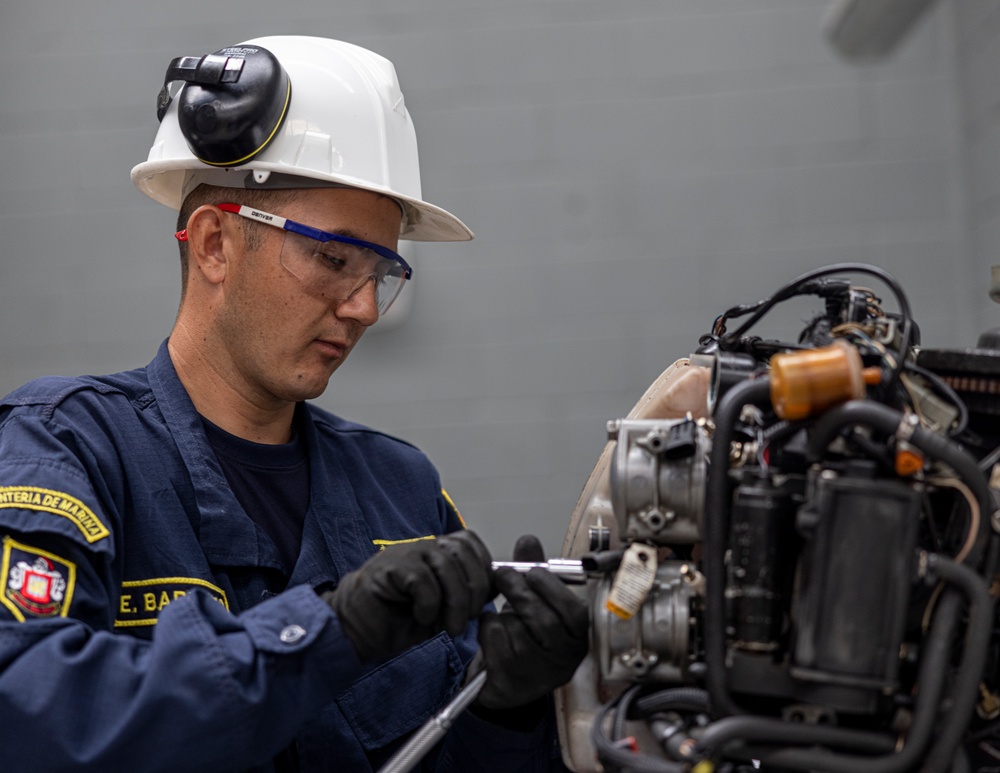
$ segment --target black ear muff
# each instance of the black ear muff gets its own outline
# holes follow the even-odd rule
[[[161,121],[172,99],[171,86],[178,81],[186,82],[178,97],[178,120],[180,129],[194,155],[205,164],[224,167],[246,163],[266,148],[277,133],[286,115],[291,96],[291,82],[273,53],[257,46],[236,46],[200,57],[180,57],[170,62],[157,103],[157,115]]]

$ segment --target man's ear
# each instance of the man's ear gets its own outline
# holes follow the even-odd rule
[[[239,236],[223,212],[213,205],[203,205],[195,210],[188,219],[187,228],[188,256],[190,271],[198,272],[207,282],[215,284],[222,282],[226,276],[230,243],[233,238]]]

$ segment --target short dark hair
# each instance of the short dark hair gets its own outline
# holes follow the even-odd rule
[[[186,197],[178,213],[176,227],[178,231],[185,229],[192,213],[202,205],[228,202],[235,203],[266,211],[277,209],[296,200],[300,194],[299,189],[242,189],[200,184]],[[262,242],[261,229],[268,226],[248,219],[242,219],[245,247],[249,250],[258,249]],[[186,292],[188,277],[188,243],[181,241],[179,247],[181,261],[182,301]]]

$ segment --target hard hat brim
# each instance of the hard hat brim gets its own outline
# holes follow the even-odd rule
[[[404,240],[436,242],[467,241],[474,238],[474,233],[457,217],[440,207],[367,182],[343,175],[326,175],[315,172],[307,176],[302,175],[300,170],[275,168],[273,164],[259,163],[244,167],[235,167],[224,170],[212,170],[212,184],[221,184],[215,180],[222,179],[221,187],[244,188],[240,181],[251,171],[291,173],[301,180],[303,189],[319,187],[326,183],[371,191],[396,199],[402,205],[404,212],[399,237]],[[180,159],[146,161],[135,166],[131,172],[131,179],[136,188],[151,198],[177,211],[183,203],[183,191],[187,174],[193,172],[191,159]],[[217,176],[220,171],[226,176],[232,175],[232,184],[226,184],[223,177]]]

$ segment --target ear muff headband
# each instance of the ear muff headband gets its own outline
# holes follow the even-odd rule
[[[200,57],[179,57],[169,64],[157,104],[157,114],[161,122],[173,97],[170,87],[178,81],[186,82],[178,96],[177,116],[179,127],[191,151],[200,161],[211,166],[228,167],[246,163],[266,148],[276,135],[286,116],[291,97],[291,82],[275,56],[269,51],[258,46],[236,46]]]

